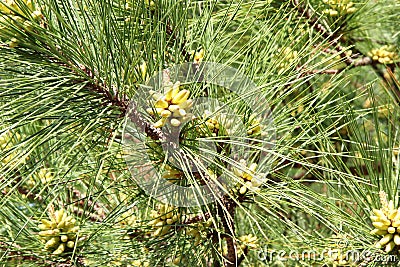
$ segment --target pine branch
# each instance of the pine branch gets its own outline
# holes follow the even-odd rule
[[[217,203],[218,209],[218,213],[221,219],[224,230],[227,235],[224,236],[227,244],[227,253],[225,256],[226,261],[225,263],[225,267],[234,267],[238,266],[238,261],[237,250],[234,238],[233,237],[235,234],[235,226],[234,222],[235,212],[237,204],[232,198],[225,196],[221,199],[221,203]]]

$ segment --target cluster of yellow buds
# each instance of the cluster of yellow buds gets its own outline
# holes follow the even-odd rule
[[[389,252],[396,248],[396,246],[400,246],[400,208],[395,210],[394,203],[391,199],[388,203],[386,193],[382,191],[380,193],[380,197],[382,208],[378,210],[379,209],[373,209],[371,216],[372,223],[375,228],[371,232],[372,235],[377,235],[382,237],[376,244],[376,248],[381,248],[385,247],[385,251]]]
[[[0,136],[0,151],[5,151],[12,148],[16,142],[20,141],[21,140],[21,136],[17,133],[13,133],[10,131],[7,132]],[[9,154],[4,158],[0,161],[4,164],[8,164],[7,163],[13,160],[16,155],[17,152],[14,152]]]
[[[248,167],[248,164],[246,160],[242,159],[239,161],[241,166],[240,168],[233,168],[233,170],[234,174],[242,180],[237,185],[237,186],[239,190],[239,194],[243,195],[250,190],[251,191],[258,191],[261,184],[259,180],[260,179],[255,178],[254,176],[258,165],[255,163],[251,163]]]
[[[200,49],[199,51],[194,51],[194,50],[189,53],[193,56],[194,63],[198,64],[203,61],[204,55],[204,49]]]
[[[238,238],[240,242],[240,247],[243,251],[246,249],[257,249],[258,247],[258,240],[257,236],[251,235],[253,234],[247,234],[249,235],[245,235],[241,236]]]
[[[348,255],[341,250],[343,249],[332,249],[328,251],[328,257],[329,263],[330,263],[334,266],[332,267],[341,266],[352,266],[353,263],[352,262],[348,260]]]
[[[150,263],[148,261],[142,260],[133,260],[131,264],[132,265],[127,265],[127,267],[131,267],[129,266],[136,267],[150,267]]]
[[[195,128],[202,133],[204,133],[204,130],[209,131],[212,135],[213,136],[217,136],[220,128],[220,124],[218,120],[219,119],[214,116],[213,116],[212,112],[208,110],[205,110],[203,115],[202,116],[201,120],[204,122],[202,123]]]
[[[19,2],[15,0],[0,0],[0,37],[10,38],[9,47],[13,48],[17,46],[19,42],[16,36],[11,37],[6,25],[7,23],[12,24],[26,31],[32,30],[32,22],[25,19],[24,10],[29,10],[31,18],[36,21],[40,21],[43,27],[43,22],[44,17],[39,8],[36,8],[31,0],[22,0]],[[21,6],[24,5],[25,7]]]
[[[72,249],[76,246],[77,238],[77,233],[79,229],[79,226],[76,226],[76,221],[73,217],[68,215],[63,209],[55,211],[55,213],[52,209],[49,213],[50,220],[42,219],[40,225],[38,226],[41,231],[38,233],[42,242],[45,243],[44,248],[48,250],[52,251],[52,254],[57,255],[61,254],[68,249]]]
[[[353,13],[357,10],[354,6],[354,3],[348,0],[323,0],[324,3],[330,6],[330,9],[325,9],[323,12],[333,17],[340,15],[352,14]]]
[[[44,184],[50,183],[54,178],[54,177],[51,171],[45,168],[42,168],[37,175],[41,182]]]
[[[278,49],[278,51],[275,55],[278,65],[277,63],[278,74],[282,74],[285,71],[290,67],[291,67],[293,63],[297,60],[298,56],[298,52],[289,47],[284,48]]]
[[[124,212],[118,219],[118,224],[122,226],[123,227],[129,226],[130,227],[137,225],[138,221],[138,219],[137,217],[132,210],[131,210]]]
[[[53,174],[49,169],[45,168],[41,168],[39,172],[36,174],[29,176],[29,177],[26,183],[28,187],[32,188],[33,187],[34,187],[39,179],[42,184],[47,184],[52,182],[54,178]]]
[[[156,113],[160,118],[153,126],[157,128],[163,127],[167,123],[175,127],[179,127],[182,123],[190,119],[192,114],[187,113],[193,105],[193,101],[188,99],[190,92],[187,90],[180,90],[180,82],[176,82],[174,85],[170,84],[164,88],[165,93],[163,94],[152,91],[150,91],[151,95],[154,100],[153,107],[146,110],[149,114],[154,116]]]
[[[265,137],[267,132],[263,131],[265,126],[261,124],[259,119],[257,117],[256,119],[256,114],[252,114],[249,119],[250,125],[249,125],[247,130],[247,134],[251,136],[258,136]]]
[[[172,264],[176,265],[181,266],[184,264],[188,265],[187,262],[186,257],[180,253],[181,254],[176,255],[172,260]]]
[[[194,246],[198,246],[205,237],[206,239],[206,233],[208,229],[213,225],[212,220],[211,218],[206,221],[200,221],[190,225],[191,226],[186,229],[186,234],[194,238]]]
[[[368,51],[368,56],[372,58],[373,60],[383,64],[391,64],[398,60],[399,60],[399,58],[398,54],[394,51],[395,49],[395,47],[393,46],[385,45],[381,47],[373,49],[369,52]]]
[[[211,135],[215,137],[219,135],[230,135],[236,130],[231,126],[234,125],[234,120],[225,114],[217,111],[216,112],[212,112],[208,110],[204,110],[204,114],[200,116],[202,117],[197,118],[200,122],[196,127],[196,129],[202,137],[206,133],[211,133]],[[216,107],[216,110],[219,110],[219,107]],[[218,134],[222,132],[222,134]]]
[[[154,232],[152,232],[152,236],[155,237],[159,237],[163,236],[168,233],[168,232],[172,227],[175,223],[181,220],[181,215],[175,207],[168,205],[161,204],[157,206],[157,210],[152,210],[150,216],[152,219],[148,224],[150,227],[151,225],[154,230]]]

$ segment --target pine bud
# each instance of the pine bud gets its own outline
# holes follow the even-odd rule
[[[396,236],[395,234],[393,240],[396,245],[400,245],[400,235],[396,234]]]
[[[157,108],[164,108],[162,109],[168,108],[169,105],[168,102],[163,99],[158,99],[160,100],[157,100],[154,106]]]
[[[379,242],[382,246],[385,245],[390,242],[390,241],[393,237],[393,235],[391,234],[386,234]]]
[[[392,240],[391,242],[387,244],[385,248],[385,252],[389,253],[390,252],[394,249],[395,245],[395,244]]]
[[[180,121],[176,119],[172,119],[171,121],[171,125],[175,127],[179,127],[181,124],[181,122]]]
[[[187,90],[182,90],[171,100],[172,104],[179,104],[184,102],[188,99],[190,92]]]

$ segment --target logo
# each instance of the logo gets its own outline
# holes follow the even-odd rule
[[[273,153],[275,145],[275,129],[271,111],[262,91],[254,82],[237,69],[217,63],[202,62],[197,64],[189,63],[174,66],[164,70],[151,77],[147,84],[140,87],[132,98],[126,117],[123,138],[124,157],[133,179],[148,195],[164,203],[178,207],[188,207],[204,205],[215,201],[238,187],[238,174],[248,179],[245,189],[253,190],[264,183],[274,157]]]

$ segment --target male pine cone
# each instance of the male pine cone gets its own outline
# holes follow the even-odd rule
[[[383,237],[376,243],[376,248],[383,248],[384,246],[386,252],[390,252],[395,249],[398,249],[400,245],[400,208],[395,210],[393,201],[389,201],[387,208],[375,209],[374,208],[373,213],[371,216],[372,223],[375,228],[371,232],[371,234],[381,236]]]
[[[74,248],[76,244],[77,234],[79,227],[75,226],[76,220],[72,216],[68,216],[66,212],[62,209],[50,214],[50,220],[45,219],[41,220],[42,223],[38,226],[41,231],[38,233],[42,242],[45,243],[44,248],[48,250],[52,251],[52,254],[57,255],[62,254],[65,250]]]

